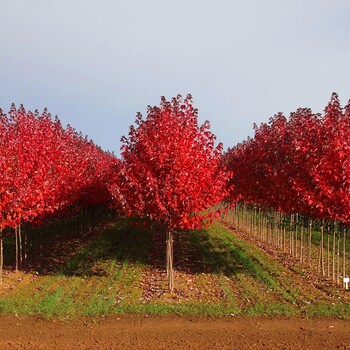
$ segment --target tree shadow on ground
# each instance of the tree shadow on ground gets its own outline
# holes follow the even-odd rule
[[[205,273],[222,274],[229,277],[235,275],[239,272],[243,272],[245,268],[240,258],[239,249],[232,244],[223,241],[220,237],[212,236],[210,230],[193,230],[180,232],[176,237],[174,252],[175,255],[174,260],[175,268],[179,270],[196,274]]]
[[[107,274],[104,266],[110,261],[116,261],[119,265],[128,262],[135,264],[148,265],[165,271],[165,233],[161,226],[152,224],[148,221],[135,218],[120,218],[112,225],[100,227],[96,230],[84,235],[78,233],[65,239],[52,240],[48,242],[47,249],[41,249],[41,256],[36,256],[33,250],[28,271],[35,271],[41,274],[62,274],[68,276],[103,276]],[[212,237],[209,230],[191,230],[189,231],[181,231],[175,234],[174,249],[174,268],[178,271],[191,274],[208,273],[223,274],[227,276],[231,276],[244,271],[245,267],[240,258],[239,249],[233,245],[223,241],[218,237]]]

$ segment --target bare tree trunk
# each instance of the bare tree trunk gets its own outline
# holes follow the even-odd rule
[[[292,231],[293,233],[294,218],[294,214],[291,214],[290,218],[289,235],[289,251],[290,255],[294,255],[294,249],[293,236],[294,238]]]
[[[286,250],[286,228],[285,221],[284,219],[283,230],[283,252],[287,251]]]
[[[295,245],[294,252],[295,254],[294,253],[296,260],[298,257],[298,232],[299,216],[297,212],[295,222]]]
[[[278,249],[278,223],[277,214],[279,213],[274,213],[273,218],[273,222],[274,220],[273,225],[274,234],[275,236],[273,242],[276,249]]]
[[[19,243],[19,266],[22,271],[23,267],[23,255],[22,242],[22,238],[21,225],[18,226],[18,230],[17,233],[18,231]]]
[[[329,222],[327,225],[327,277],[330,277],[330,233]]]
[[[236,216],[235,213],[235,207],[231,208],[232,223],[233,228],[234,227],[236,226],[235,217]]]
[[[339,228],[338,226],[337,239],[337,264],[336,279],[336,283],[337,287],[339,285],[340,271],[340,233]]]
[[[304,261],[304,218],[301,222],[300,239],[300,262],[303,263]]]
[[[253,235],[253,223],[254,215],[253,217],[254,213],[253,210],[250,210],[249,217],[249,221],[250,235]]]
[[[343,271],[342,275],[343,273],[343,278],[347,277],[346,276],[346,229],[344,226],[343,231]]]
[[[18,272],[18,257],[19,255],[18,250],[19,252],[18,245],[18,230],[17,226],[14,230],[15,236],[15,256],[16,254],[15,261],[15,272]]]
[[[319,272],[321,272],[323,276],[325,275],[324,266],[324,254],[323,250],[324,242],[324,223],[322,220],[321,229],[321,234],[319,248]]]
[[[308,236],[308,266],[311,267],[311,247],[312,241],[311,243],[312,231],[312,221],[313,220],[309,219]]]
[[[333,228],[332,226],[333,232],[333,240],[332,244],[333,248],[332,263],[332,280],[335,281],[335,264],[336,248],[336,236],[334,224],[333,223]]]
[[[27,231],[28,225],[25,230],[24,237],[24,268],[27,269],[28,267],[28,235]]]
[[[278,214],[278,247],[281,251],[283,248],[283,235],[282,218],[282,214],[280,211]]]
[[[166,229],[166,260],[167,274],[169,287],[169,291],[172,293],[174,288],[173,265],[173,234],[172,230],[170,230]]]
[[[2,230],[0,227],[0,284],[2,284],[3,280],[3,243]]]

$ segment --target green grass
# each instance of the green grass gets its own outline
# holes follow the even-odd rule
[[[287,293],[284,286],[290,282],[288,280],[283,283],[278,277],[285,271],[277,262],[267,257],[263,252],[235,236],[228,230],[218,224],[211,226],[210,234],[204,232],[199,243],[202,254],[209,265],[212,271],[217,271],[229,276],[251,276],[255,281],[259,281],[267,288],[281,294],[284,299],[290,302],[295,302],[295,296],[299,294],[298,291],[292,289],[292,293]],[[194,240],[198,240],[196,232],[193,232],[194,236]],[[245,289],[250,289],[247,285]]]
[[[148,225],[144,227],[135,225],[135,220],[125,220],[119,219],[114,226],[106,230],[84,245],[64,262],[48,273],[41,276],[29,274],[25,275],[25,283],[15,283],[12,289],[6,281],[1,293],[0,310],[1,314],[38,315],[45,317],[73,318],[80,316],[95,316],[113,314],[148,314],[167,315],[171,314],[222,317],[232,315],[257,316],[290,316],[294,315],[350,317],[350,306],[345,291],[339,299],[329,296],[334,292],[326,288],[318,289],[310,285],[304,285],[300,276],[294,271],[288,270],[254,246],[232,234],[233,233],[216,222],[207,230],[181,232],[183,239],[179,242],[175,242],[175,269],[180,268],[175,285],[185,297],[179,298],[165,293],[161,296],[145,302],[143,299],[145,271],[152,271],[156,268],[152,259],[154,252],[152,236],[155,232]],[[192,289],[188,288],[188,281],[192,279]],[[161,249],[165,251],[165,244]]]

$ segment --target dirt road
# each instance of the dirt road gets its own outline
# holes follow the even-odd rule
[[[16,349],[146,349],[267,349],[271,350],[276,349],[304,349],[350,349],[350,321],[330,319],[317,320],[293,319],[271,319],[257,318],[251,319],[235,317],[228,319],[197,319],[173,317],[155,317],[127,316],[92,319],[81,319],[74,321],[45,320],[34,318],[13,317],[0,317],[0,350]]]

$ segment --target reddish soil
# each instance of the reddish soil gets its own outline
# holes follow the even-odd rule
[[[118,349],[246,349],[294,349],[312,350],[327,349],[350,349],[350,321],[330,319],[318,319],[314,320],[298,319],[235,318],[225,319],[197,319],[173,317],[152,317],[130,316],[110,317],[95,319],[81,319],[74,321],[45,320],[33,318],[0,317],[0,350],[15,349]]]

